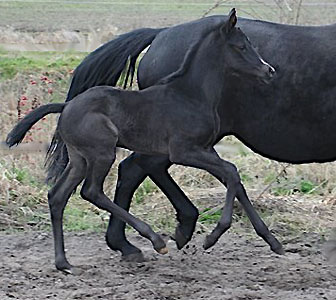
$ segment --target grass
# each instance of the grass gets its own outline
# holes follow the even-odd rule
[[[136,191],[134,195],[134,199],[135,203],[140,204],[144,202],[145,200],[145,199],[158,192],[158,188],[154,184],[149,178],[146,178]]]
[[[213,211],[211,211],[211,208],[205,208],[200,214],[198,221],[199,222],[202,224],[208,224],[208,225],[217,223],[220,219],[222,213],[222,209],[216,209]]]
[[[49,73],[57,72],[63,74],[73,70],[83,59],[86,55],[86,53],[67,52],[60,53],[56,52],[11,52],[0,50],[0,81],[10,80],[15,78],[19,74],[24,74]]]

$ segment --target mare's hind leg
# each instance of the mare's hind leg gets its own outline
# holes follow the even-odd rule
[[[64,209],[73,191],[84,178],[86,166],[85,162],[79,155],[74,155],[69,151],[71,161],[70,162],[52,189],[48,193],[48,199],[54,238],[55,260],[56,269],[69,273],[73,273],[73,268],[66,258],[64,248],[63,225],[63,215]]]
[[[274,237],[256,212],[247,196],[244,188],[240,180],[240,177],[235,166],[227,161],[222,160],[212,148],[207,150],[205,149],[193,147],[182,147],[180,143],[176,145],[172,145],[170,152],[171,161],[180,164],[200,168],[206,170],[222,182],[227,188],[227,196],[221,219],[216,227],[206,239],[204,247],[206,249],[212,246],[217,242],[221,235],[227,231],[231,227],[233,204],[234,199],[236,196],[244,208],[248,216],[258,235],[262,237],[270,246],[273,251],[279,254],[283,254],[282,244]]]
[[[178,224],[175,235],[177,246],[180,250],[191,238],[198,218],[198,210],[185,195],[168,173],[168,168],[172,165],[167,156],[152,156],[134,153],[120,163],[118,171],[118,182],[116,188],[115,199],[115,203],[127,210],[129,209],[133,194],[138,187],[143,181],[147,175],[153,180],[168,198],[176,210],[177,214]],[[137,261],[143,260],[143,256],[140,250],[127,241],[125,234],[125,223],[111,216],[106,236],[106,240],[109,247],[113,250],[118,250],[122,252],[123,259]]]
[[[131,162],[133,160],[128,158],[121,162],[118,167],[118,181],[115,190],[114,203],[126,210],[129,211],[133,194],[141,183],[146,177],[145,171],[136,164]],[[141,250],[128,241],[126,237],[125,230],[126,223],[111,214],[107,230],[105,237],[107,245],[114,251],[121,251],[123,260],[130,261],[141,262],[145,260]]]
[[[86,178],[81,191],[82,197],[101,209],[108,211],[116,217],[119,218],[130,225],[142,235],[151,241],[155,250],[161,254],[167,253],[167,249],[165,243],[160,236],[154,232],[149,225],[133,216],[113,202],[106,196],[103,190],[103,183],[115,159],[115,149],[111,152],[111,147],[100,146],[96,144],[95,148],[91,148],[90,153],[86,153],[85,157],[88,165],[87,170]]]

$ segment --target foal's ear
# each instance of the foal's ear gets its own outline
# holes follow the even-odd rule
[[[235,7],[234,9],[233,7],[229,14],[228,16],[229,16],[228,20],[225,27],[226,27],[226,31],[227,33],[231,31],[235,26],[237,22],[237,19]]]

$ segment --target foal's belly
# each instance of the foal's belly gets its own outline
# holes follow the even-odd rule
[[[152,127],[150,128],[145,124],[141,126],[132,126],[123,129],[119,131],[119,136],[117,146],[131,150],[137,152],[147,154],[168,154],[168,145],[169,141],[167,133],[165,129],[158,126]]]

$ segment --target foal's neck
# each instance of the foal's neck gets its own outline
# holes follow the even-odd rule
[[[188,69],[182,76],[178,77],[172,81],[167,84],[168,87],[175,90],[179,94],[185,95],[187,100],[185,101],[192,101],[203,107],[208,107],[212,109],[217,108],[225,95],[225,91],[227,86],[228,81],[225,74],[225,65],[221,69],[218,65],[214,66],[209,64],[206,69],[202,69],[199,65],[193,63]]]

